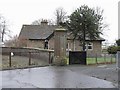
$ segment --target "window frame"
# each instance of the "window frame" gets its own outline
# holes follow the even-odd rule
[[[85,50],[88,51],[92,51],[93,49],[93,43],[91,42],[87,42],[85,45]],[[87,48],[90,47],[91,47],[91,49]]]

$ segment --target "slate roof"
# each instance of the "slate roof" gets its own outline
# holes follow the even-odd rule
[[[35,39],[33,40],[37,39],[35,40],[40,39],[45,39],[49,37],[57,27],[56,25],[23,25],[20,33],[19,37],[23,37],[29,39]]]
[[[99,37],[94,40],[92,38],[92,40],[86,37],[86,41],[105,41],[105,39],[101,37]]]
[[[105,41],[105,39],[101,37],[96,37],[96,39],[91,39],[86,36],[85,39],[87,41]],[[67,39],[69,40],[73,40],[74,38],[75,37],[71,34],[69,33],[71,32],[67,33]],[[76,40],[77,40],[77,39],[76,38]]]
[[[54,30],[59,26],[55,25],[23,25],[20,33],[19,36],[20,37],[33,40],[44,40],[50,38],[48,37],[52,37],[50,36],[53,35]],[[100,37],[96,39],[97,40],[101,41],[105,41],[105,39],[104,39]],[[71,34],[70,36],[68,32],[67,36],[68,34],[67,39],[73,39],[71,36]],[[89,40],[87,41],[91,41],[90,39],[86,37],[86,41]],[[93,39],[92,42],[93,41],[94,41]]]

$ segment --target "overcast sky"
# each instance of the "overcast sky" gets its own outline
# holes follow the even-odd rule
[[[12,32],[12,36],[13,35],[17,34],[18,36],[23,24],[30,24],[35,20],[42,18],[47,19],[54,19],[55,16],[54,15],[55,9],[59,7],[63,7],[69,16],[76,8],[77,8],[85,4],[89,6],[90,7],[99,7],[104,10],[103,16],[104,18],[104,22],[108,24],[109,26],[109,30],[105,30],[104,32],[104,36],[103,37],[110,43],[114,43],[117,38],[118,40],[118,1],[120,0],[0,0],[0,14],[1,14],[7,19],[9,27]]]

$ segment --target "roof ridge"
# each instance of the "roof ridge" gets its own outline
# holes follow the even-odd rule
[[[28,24],[23,24],[23,26],[44,26],[42,25],[34,25],[30,24],[32,25]],[[45,25],[48,26],[58,26],[56,25]]]

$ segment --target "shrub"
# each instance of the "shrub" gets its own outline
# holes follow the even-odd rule
[[[120,46],[118,46],[117,51],[120,51]]]
[[[109,54],[116,54],[117,52],[117,47],[115,46],[109,46],[107,50]]]
[[[67,62],[68,58],[64,57],[55,57],[53,61],[55,61],[51,64],[53,65],[62,66],[66,66],[67,64]]]
[[[63,66],[67,65],[67,58],[65,57],[64,56],[61,60],[61,66]]]

